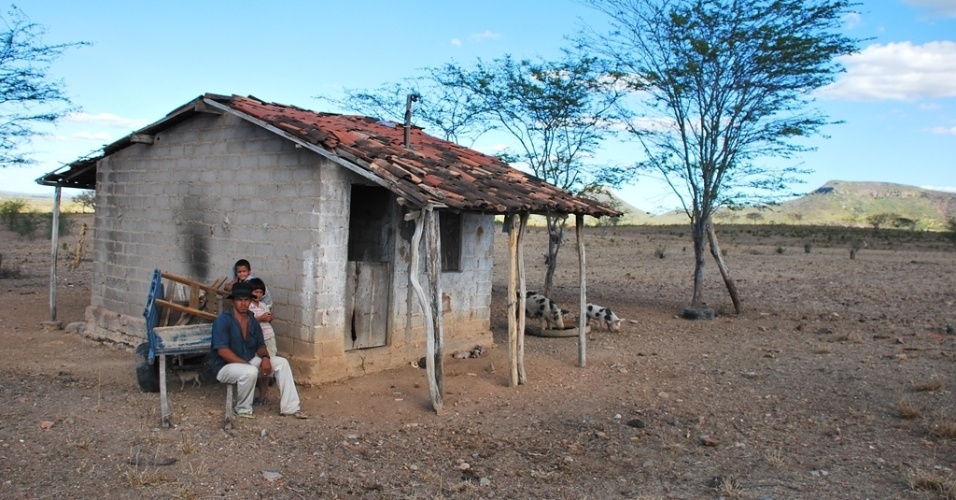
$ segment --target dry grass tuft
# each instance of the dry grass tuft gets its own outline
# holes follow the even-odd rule
[[[677,442],[666,442],[668,443],[663,443],[661,448],[663,452],[672,453],[678,453],[683,451],[684,447],[681,443]]]
[[[939,438],[948,439],[956,438],[956,420],[950,412],[943,412],[941,411],[936,413],[927,425],[927,433],[932,436]]]
[[[916,491],[932,491],[937,493],[943,498],[950,500],[956,500],[956,478],[952,473],[942,474],[937,471],[932,470],[914,469],[909,474],[907,478],[907,483],[911,490]]]
[[[181,436],[180,451],[186,455],[191,454],[197,451],[198,447],[188,437],[186,433],[183,433]]]
[[[943,379],[939,377],[934,375],[929,379],[925,381],[917,383],[913,386],[914,390],[920,392],[936,392],[940,390],[944,387],[944,383]]]
[[[188,472],[190,477],[198,478],[199,477],[205,477],[209,472],[209,467],[204,460],[195,465],[191,462],[186,462],[184,468],[185,471]]]
[[[712,481],[712,487],[719,497],[724,498],[741,498],[743,494],[743,490],[736,478],[729,476],[715,476]]]
[[[815,353],[818,354],[830,354],[831,350],[829,346],[823,345],[821,345],[816,348]]]
[[[773,467],[782,467],[786,465],[787,461],[786,457],[781,450],[777,449],[773,449],[765,453],[763,457],[767,464]]]
[[[161,485],[169,480],[156,469],[147,468],[140,470],[135,466],[127,466],[123,475],[128,486],[133,489],[137,490],[152,486]]]
[[[898,414],[900,418],[909,420],[918,418],[922,416],[920,408],[908,401],[904,399],[899,402],[897,409]]]
[[[72,447],[86,451],[90,451],[95,443],[95,440],[89,437],[85,437],[76,441],[71,441],[67,444]]]
[[[177,491],[171,498],[175,500],[199,500],[199,495],[195,493],[188,489],[186,485],[181,485]]]

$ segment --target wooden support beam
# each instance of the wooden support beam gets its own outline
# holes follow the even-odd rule
[[[518,384],[527,384],[527,375],[524,362],[524,344],[527,318],[525,314],[526,300],[526,283],[524,253],[524,238],[526,232],[529,213],[522,213],[519,220],[517,242],[518,296],[517,309],[518,329],[517,341],[518,367]]]
[[[185,306],[169,301],[158,298],[154,300],[156,304],[168,310],[173,310],[205,319],[210,320],[215,320],[218,315],[209,312],[187,306]]]
[[[153,144],[155,140],[155,135],[151,134],[133,134],[129,136],[130,142],[136,144],[136,143],[143,144]]]
[[[578,324],[579,334],[578,338],[579,350],[579,367],[586,367],[586,350],[587,332],[586,325],[587,321],[586,306],[587,299],[586,294],[586,255],[584,241],[584,214],[575,214],[577,245],[579,260],[579,288],[580,292],[579,301],[579,311]]]
[[[441,253],[438,214],[434,209],[426,210],[426,220],[428,252],[426,261],[427,265],[426,272],[429,278],[431,293],[430,307],[432,312],[432,324],[430,341],[432,345],[431,349],[434,362],[434,390],[435,394],[432,399],[434,409],[440,413],[443,405],[443,316],[441,278]]]
[[[523,311],[517,312],[518,293],[517,286],[518,264],[518,223],[515,215],[508,215],[505,220],[505,225],[508,229],[509,237],[508,243],[509,247],[509,261],[507,309],[508,319],[508,344],[509,370],[509,386],[514,387],[519,384],[518,371],[518,331],[519,315],[523,317]]]

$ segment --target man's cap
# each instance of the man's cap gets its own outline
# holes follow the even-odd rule
[[[238,282],[231,288],[231,293],[228,297],[228,299],[245,298],[251,299],[254,295],[252,293],[253,289],[252,285],[247,282]]]

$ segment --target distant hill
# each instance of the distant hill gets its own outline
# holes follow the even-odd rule
[[[901,227],[922,230],[938,230],[947,228],[947,221],[956,217],[956,193],[929,190],[900,184],[873,182],[856,182],[832,180],[815,190],[801,197],[770,206],[749,208],[733,211],[726,209],[719,210],[715,217],[717,223],[760,224],[823,225],[855,227],[871,227],[874,221],[879,221],[882,227]],[[676,224],[685,223],[689,220],[683,212],[672,212],[655,217],[651,224]]]

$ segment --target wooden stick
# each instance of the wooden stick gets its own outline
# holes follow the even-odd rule
[[[169,301],[158,298],[154,300],[156,304],[165,308],[168,310],[173,310],[210,320],[215,320],[218,315],[205,311],[185,306]]]
[[[527,384],[527,375],[524,362],[524,346],[526,322],[525,308],[526,306],[526,283],[524,253],[524,238],[526,231],[529,213],[521,213],[518,229],[517,244],[518,293],[517,314],[518,321],[517,336],[518,384]]]
[[[518,324],[520,320],[515,303],[519,301],[517,286],[518,264],[518,223],[515,215],[506,216],[506,223],[509,234],[509,264],[508,287],[508,299],[507,297],[509,326],[508,335],[509,374],[509,384],[512,388],[519,384],[518,371]]]
[[[441,278],[441,247],[438,218],[440,216],[434,209],[426,210],[426,220],[428,250],[426,272],[429,278],[432,297],[430,303],[432,314],[432,324],[430,340],[432,344],[432,356],[434,360],[434,388],[433,407],[439,414],[443,406],[443,316]]]
[[[578,323],[579,333],[578,337],[579,351],[579,367],[586,367],[586,343],[587,339],[586,322],[586,300],[586,257],[583,232],[584,228],[583,214],[575,214],[576,234],[579,259],[579,288],[580,292],[579,301],[579,312]]]

